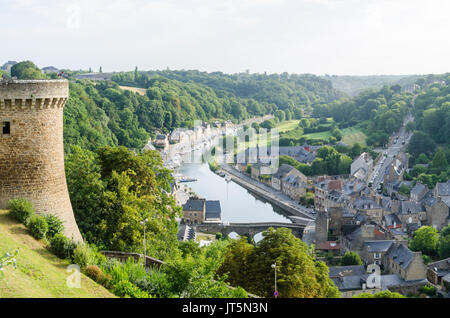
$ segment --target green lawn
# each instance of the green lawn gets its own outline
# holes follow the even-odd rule
[[[366,145],[366,140],[367,136],[358,128],[354,126],[355,127],[352,127],[341,129],[341,132],[343,135],[342,141],[350,146],[351,146],[355,143],[359,143],[361,146],[365,147]],[[328,142],[328,138],[332,136],[330,131],[324,131],[326,132],[312,133],[303,135],[303,137],[305,137],[309,139],[321,139]]]
[[[70,262],[62,260],[55,256],[46,249],[43,242],[37,241],[31,237],[25,227],[11,218],[6,211],[0,210],[0,254],[3,255],[7,252],[14,252],[18,247],[19,251],[17,258],[17,268],[9,266],[4,269],[5,276],[4,280],[0,280],[0,298],[106,298],[115,297],[113,294],[81,273],[81,288],[69,288],[66,282],[71,273],[65,272]]]
[[[297,128],[300,121],[301,120],[292,120],[288,121],[285,121],[277,124],[276,127],[279,131],[280,133],[283,132],[289,131],[294,129]]]

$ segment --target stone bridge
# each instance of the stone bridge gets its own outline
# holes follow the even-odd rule
[[[253,238],[256,234],[264,231],[271,227],[276,229],[277,228],[286,228],[291,229],[293,235],[301,239],[303,234],[303,231],[307,224],[292,223],[270,222],[264,222],[262,223],[203,223],[195,226],[195,230],[198,232],[201,232],[214,234],[218,232],[222,233],[225,237],[234,232],[241,236],[245,236],[249,238]]]

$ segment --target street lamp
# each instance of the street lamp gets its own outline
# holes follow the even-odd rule
[[[277,286],[277,268],[276,261],[275,263],[270,266],[274,269],[275,275],[274,273],[275,277],[275,290],[274,295],[276,299],[278,295]]]
[[[146,234],[145,232],[146,228],[145,226],[147,221],[148,223],[148,219],[146,219],[140,222],[140,224],[144,226],[144,238],[143,242],[144,248],[144,263],[143,261],[144,268],[145,270],[146,262]]]

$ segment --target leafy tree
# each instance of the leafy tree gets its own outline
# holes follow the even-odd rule
[[[435,150],[436,144],[434,141],[429,135],[424,132],[420,131],[416,131],[411,138],[408,148],[408,152],[415,156],[417,156],[422,153],[426,153],[424,154],[430,153]]]
[[[438,253],[440,258],[443,259],[450,257],[450,226],[446,226],[441,230],[438,242]]]
[[[382,291],[374,294],[368,293],[361,293],[353,296],[353,298],[406,298],[406,296],[404,296],[401,294],[387,290],[388,291]]]
[[[223,263],[222,263],[217,272],[219,276],[227,275],[228,279],[228,283],[233,286],[248,286],[248,277],[250,270],[248,259],[249,255],[253,252],[254,246],[248,243],[246,237],[241,237],[237,240],[235,240],[228,246]]]
[[[441,147],[435,154],[433,158],[432,163],[433,168],[440,170],[446,169],[448,165],[445,153],[443,149]]]
[[[359,143],[355,143],[355,145],[354,143],[350,151],[350,153],[351,157],[354,158],[358,156],[362,153],[362,148],[360,144]]]
[[[343,266],[354,265],[361,265],[363,264],[361,259],[359,255],[355,252],[351,251],[347,251],[342,258],[342,264]]]
[[[240,251],[249,256],[238,255],[230,250],[221,268],[221,273],[229,273],[228,280],[237,279],[243,286],[247,290],[263,297],[273,297],[274,283],[274,268],[270,265],[277,263],[277,284],[280,297],[339,297],[339,292],[328,276],[328,267],[322,262],[315,262],[306,244],[299,239],[292,235],[291,231],[285,228],[276,229],[270,228],[263,232],[263,239],[253,248],[242,240],[232,246],[235,251]],[[246,264],[244,272],[249,274],[245,278],[238,269]]]
[[[411,132],[415,130],[416,128],[416,126],[414,122],[412,121],[411,121],[406,124],[406,128],[405,128],[407,132]]]
[[[27,79],[43,79],[47,78],[33,62],[29,61],[23,61],[25,62],[20,62],[12,66],[11,71],[11,76],[20,79],[26,80]]]
[[[414,236],[410,243],[410,248],[415,251],[420,251],[425,254],[430,255],[435,255],[437,251],[437,245],[439,236],[436,229],[430,226],[423,226],[417,230],[414,234]]]
[[[280,122],[284,121],[286,119],[286,115],[284,111],[282,110],[277,110],[274,114],[274,115],[278,120]]]

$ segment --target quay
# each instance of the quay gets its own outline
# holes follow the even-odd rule
[[[270,188],[269,187],[254,180],[233,168],[227,165],[221,165],[221,170],[225,172],[230,176],[231,180],[249,191],[263,198],[282,209],[288,213],[295,216],[312,220],[316,220],[316,215],[314,211],[299,204],[295,201],[290,199],[282,193]]]

